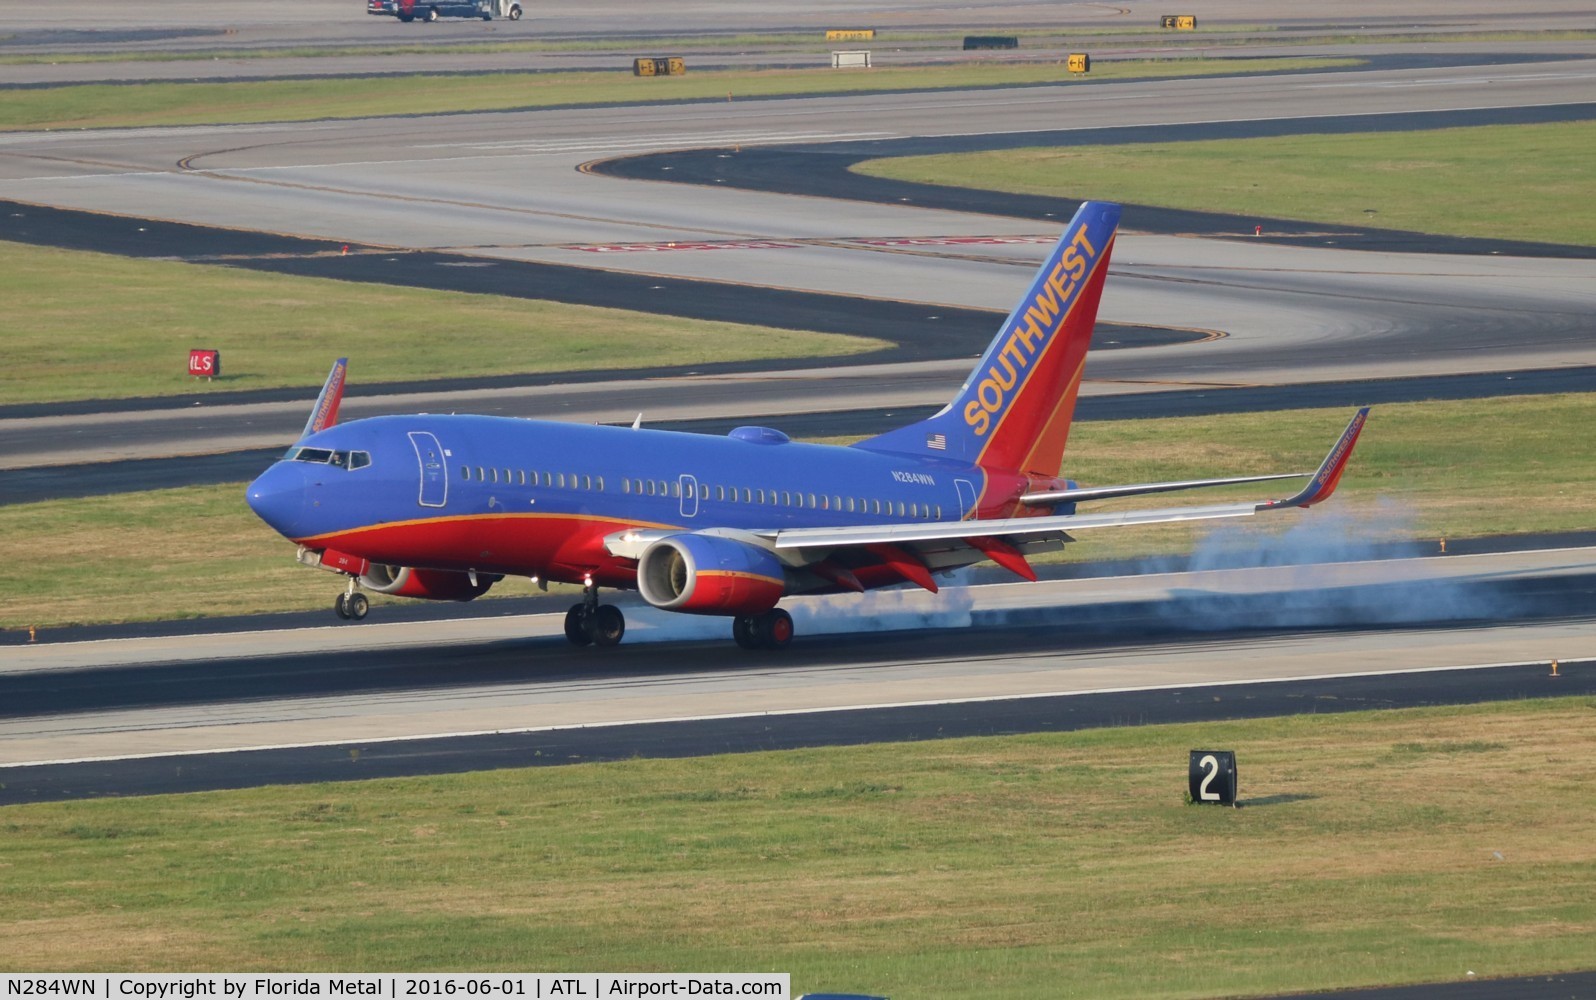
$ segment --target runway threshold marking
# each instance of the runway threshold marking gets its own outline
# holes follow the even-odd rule
[[[1097,689],[857,704],[821,708],[777,709],[763,711],[649,718],[559,725],[503,728],[354,739],[329,740],[120,755],[111,755],[18,762],[0,766],[0,776],[13,769],[61,765],[159,759],[355,745],[364,746],[378,744],[625,727],[632,726],[807,715],[1035,700],[1040,699],[1177,690],[1202,690],[1281,683],[1291,683],[1422,674],[1449,671],[1544,667],[1547,661],[1533,660],[1320,674],[1174,684],[1159,684]],[[1584,660],[1561,661],[1564,667],[1591,663]]]

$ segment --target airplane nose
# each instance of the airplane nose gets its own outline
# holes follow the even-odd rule
[[[246,492],[246,500],[251,509],[266,523],[286,537],[293,538],[302,532],[308,499],[307,483],[299,470],[285,467],[285,463],[279,463],[266,470],[249,485]]]

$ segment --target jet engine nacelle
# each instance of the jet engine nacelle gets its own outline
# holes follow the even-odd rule
[[[785,570],[781,562],[766,549],[730,538],[702,534],[684,533],[663,537],[649,546],[639,559],[637,570],[638,589],[642,597],[658,609],[681,612],[722,615],[757,615],[773,609],[786,590]]]
[[[419,569],[372,563],[360,579],[361,585],[376,593],[412,598],[436,600],[469,601],[484,594],[501,576],[488,574],[476,574],[474,583],[471,574],[451,571]]]

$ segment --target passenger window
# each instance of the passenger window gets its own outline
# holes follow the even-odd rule
[[[463,480],[469,481],[471,478],[471,471],[469,466],[461,466],[461,476]]]
[[[790,491],[782,491],[781,496],[781,504],[785,506],[791,506],[791,496]]]
[[[681,494],[681,485],[679,481],[670,483],[670,495],[674,498],[680,498]]]
[[[882,515],[882,503],[878,498],[873,501],[873,513],[876,515]]]
[[[652,496],[656,495],[657,489],[657,482],[650,479],[647,483],[647,490],[646,488],[647,495]]]
[[[604,492],[604,481],[602,476],[597,476],[594,481],[597,491]]]
[[[846,510],[851,513],[855,511],[855,501],[853,497],[849,497],[846,501]]]
[[[765,492],[763,488],[756,490],[756,503],[765,504]]]
[[[623,479],[623,493],[628,494],[632,493],[631,486],[631,479]]]
[[[723,486],[717,485],[715,488],[715,499],[718,501],[724,501],[725,497],[725,490]]]
[[[702,500],[709,500],[710,492],[708,485],[701,484],[699,487],[699,498]]]
[[[842,508],[842,502],[840,497],[834,495],[831,497],[832,509],[840,511]]]
[[[584,475],[583,480],[583,489],[589,491],[593,491],[593,478],[589,475]]]
[[[812,494],[808,494],[807,498],[808,506],[812,509],[817,509],[818,507],[816,495]]]
[[[504,468],[504,482],[507,486],[513,483],[513,479],[512,470],[508,468]]]
[[[820,503],[819,504],[820,509],[825,510],[829,509],[829,498],[822,494],[819,498]]]
[[[752,503],[752,494],[751,489],[746,487],[741,489],[741,500],[745,503]]]
[[[902,501],[896,502],[896,512],[898,517],[902,517],[906,516],[906,510],[905,505]]]

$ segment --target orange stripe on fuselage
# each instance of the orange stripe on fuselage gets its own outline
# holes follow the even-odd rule
[[[761,574],[743,571],[709,570],[701,570],[696,573],[697,577],[704,580],[717,579],[734,579],[747,580],[774,585],[780,587],[785,587],[785,580]]]

